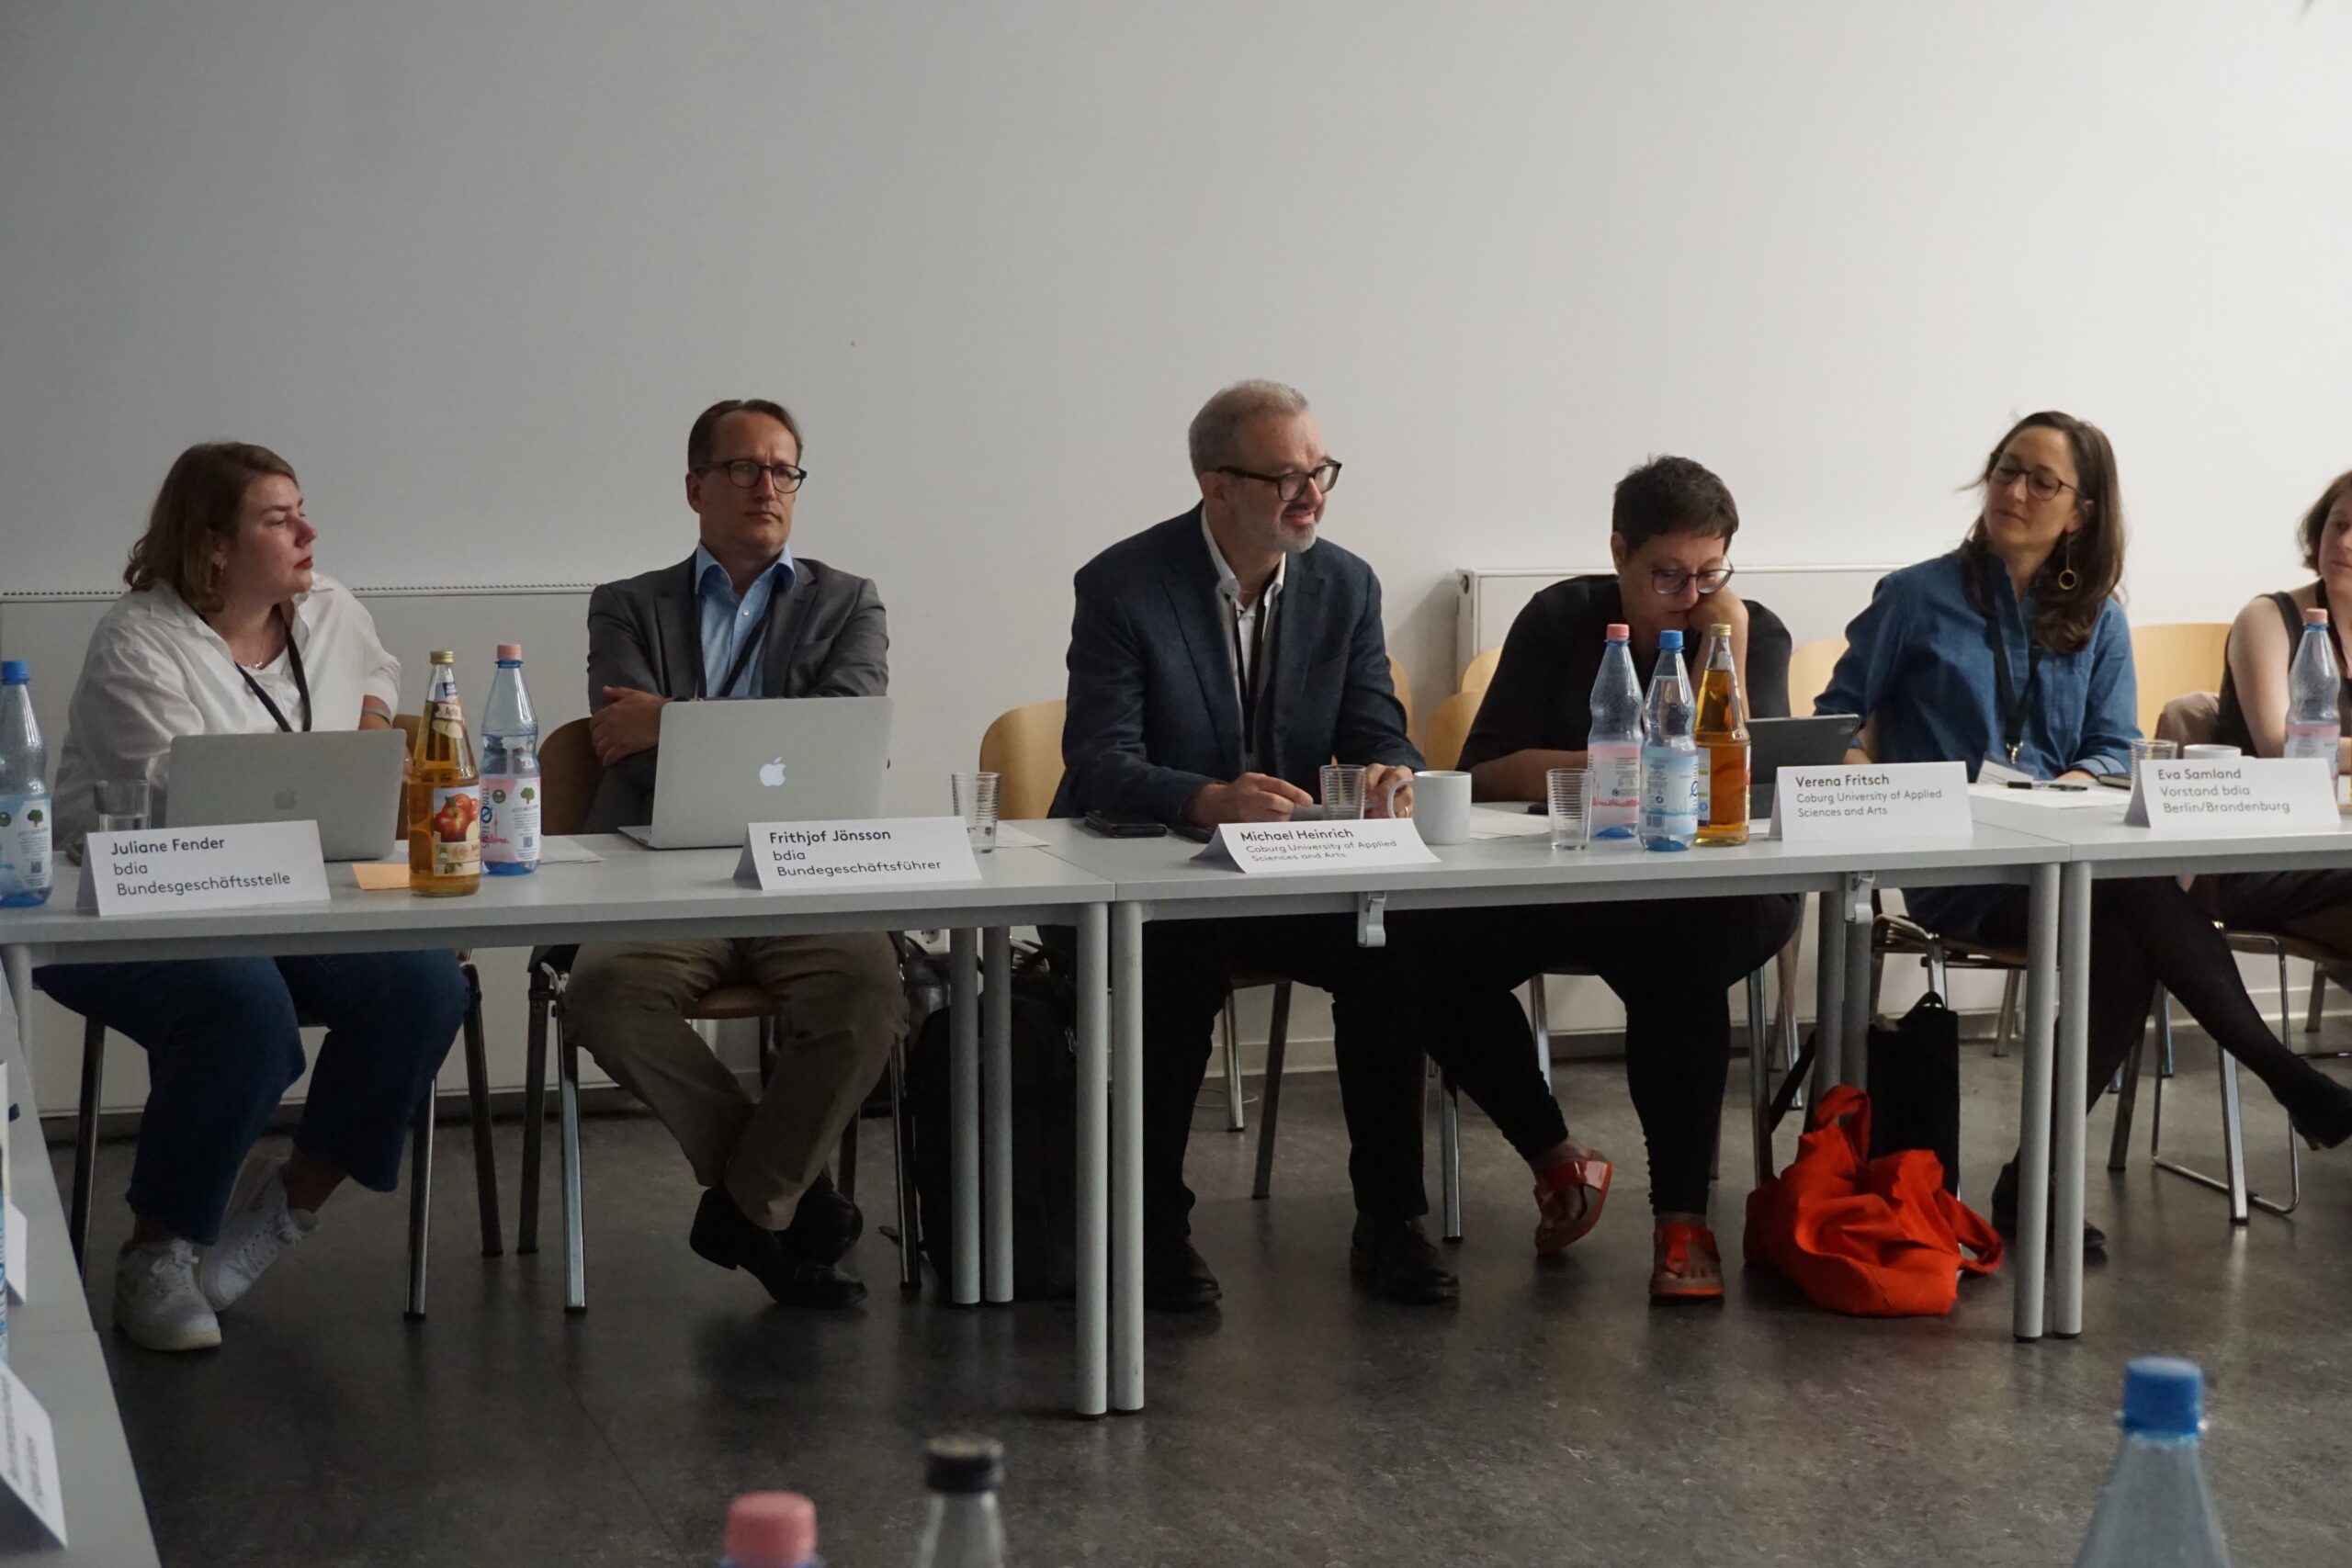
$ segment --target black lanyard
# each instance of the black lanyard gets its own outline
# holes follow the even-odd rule
[[[784,589],[775,581],[773,565],[764,575],[769,575],[769,595],[757,635],[739,646],[737,655],[718,692],[722,697],[733,691],[754,658],[765,645],[772,631]],[[696,700],[708,700],[710,695],[700,657],[700,628],[701,599],[692,560],[687,565],[689,602],[695,606],[697,617],[696,653]]]
[[[2031,707],[2034,683],[2044,649],[2033,640],[2031,626],[2028,624],[2029,659],[2023,690],[2013,690],[2005,634],[1994,607],[1992,567],[1987,565],[1984,585],[1984,616],[1995,666],[1997,703],[1999,706],[2006,756],[2012,765],[2016,764],[2021,747],[2025,724]]]
[[[1267,629],[1273,614],[1272,583],[1260,596],[1253,622],[1249,654],[1245,660],[1239,623],[1242,611],[1238,596],[1234,599],[1231,629],[1238,693],[1240,703],[1245,770],[1255,762],[1258,735],[1257,717],[1260,698],[1265,686]]]
[[[286,656],[301,701],[303,732],[308,733],[312,730],[312,703],[302,661],[289,618],[286,627]],[[235,666],[248,688],[260,702],[281,732],[291,733],[292,728],[280,707],[241,662]]]

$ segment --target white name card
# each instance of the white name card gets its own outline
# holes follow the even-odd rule
[[[1774,836],[1792,841],[1804,842],[1897,838],[1968,839],[1973,833],[1965,765],[1955,761],[1785,768],[1778,772],[1774,798]]]
[[[1329,870],[1430,863],[1437,860],[1408,818],[1358,820],[1223,824],[1194,860],[1230,866],[1245,873]]]
[[[330,898],[315,821],[299,821],[93,833],[87,836],[77,910],[107,917],[324,902]]]
[[[2334,831],[2341,826],[2330,771],[2323,759],[2236,758],[2188,761],[2144,761],[2139,765],[2124,819],[2125,825],[2178,831]]]
[[[963,818],[957,817],[752,823],[734,876],[738,884],[764,892],[860,889],[909,884],[977,880],[980,875]]]
[[[61,1546],[68,1544],[53,1427],[46,1409],[13,1371],[0,1365],[0,1478]]]

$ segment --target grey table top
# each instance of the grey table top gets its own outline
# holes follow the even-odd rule
[[[2129,797],[2122,791],[2103,791],[2090,804],[2059,807],[1973,795],[1971,803],[1980,821],[2046,837],[2065,846],[2069,859],[2088,862],[2099,876],[2146,876],[2352,865],[2352,818],[2345,818],[2336,829],[2291,832],[2157,829],[2123,825]]]

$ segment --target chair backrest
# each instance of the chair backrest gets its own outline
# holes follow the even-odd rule
[[[1788,668],[1789,713],[1801,716],[1812,715],[1816,700],[1828,684],[1837,663],[1848,649],[1848,639],[1841,637],[1818,639],[1796,647],[1791,650]]]
[[[2222,739],[2218,693],[2194,692],[2179,694],[2164,703],[2152,732],[2154,738],[2170,740],[2181,745],[2217,743]]]
[[[999,817],[1005,820],[1041,819],[1047,815],[1065,769],[1060,750],[1067,702],[1055,699],[1027,704],[1004,712],[988,728],[979,743],[979,771],[999,773]]]
[[[591,743],[588,719],[581,718],[563,724],[543,739],[538,753],[541,773],[541,830],[544,835],[567,835],[579,832],[586,820],[604,772]]]
[[[1484,690],[1457,692],[1441,703],[1431,716],[1422,751],[1431,770],[1451,770],[1455,768],[1484,695]]]
[[[1458,689],[1464,693],[1483,693],[1490,683],[1499,662],[1501,648],[1498,646],[1482,651],[1476,655],[1464,671]]]
[[[1414,728],[1414,705],[1410,684],[1403,665],[1393,653],[1388,658],[1389,670],[1395,693],[1405,712],[1407,731],[1409,737]]]
[[[2229,623],[2167,623],[2132,626],[2131,640],[2139,708],[2138,718],[2143,734],[2154,735],[2168,701],[2184,694],[2217,691],[2222,679]]]

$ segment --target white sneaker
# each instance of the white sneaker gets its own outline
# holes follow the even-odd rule
[[[249,1290],[270,1266],[318,1225],[317,1215],[289,1207],[283,1180],[283,1160],[261,1164],[251,1185],[249,1201],[231,1212],[214,1245],[206,1251],[197,1269],[197,1282],[214,1313],[225,1310]]]
[[[218,1347],[221,1338],[218,1319],[196,1283],[197,1255],[191,1243],[175,1237],[160,1247],[139,1246],[126,1249],[120,1257],[115,1280],[113,1319],[115,1325],[136,1344],[155,1351],[176,1352]]]

